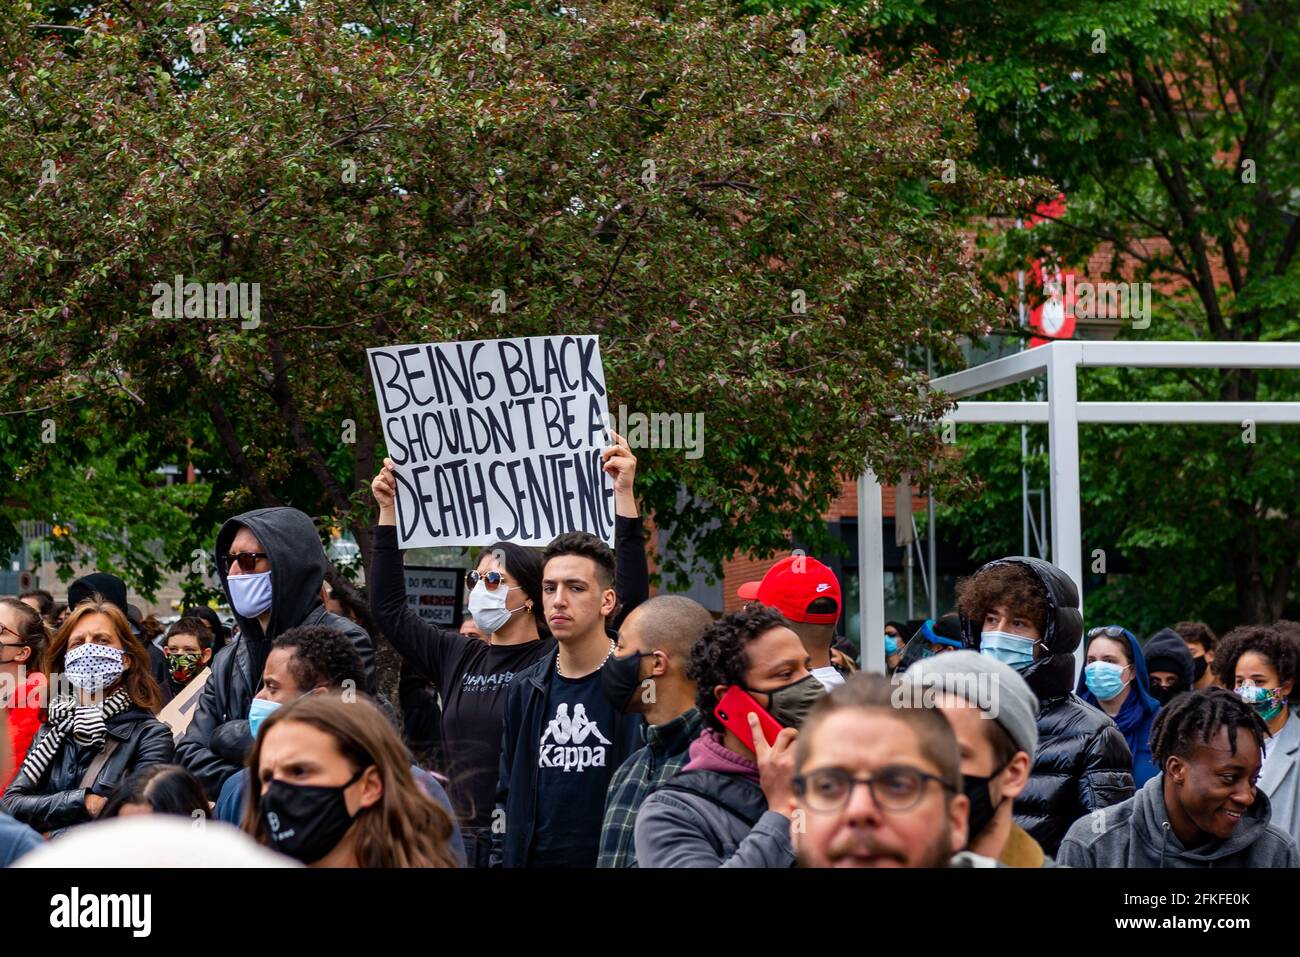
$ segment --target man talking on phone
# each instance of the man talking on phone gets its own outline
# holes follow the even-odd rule
[[[794,856],[790,840],[794,746],[798,729],[816,701],[826,693],[823,684],[811,673],[809,653],[778,611],[761,607],[726,616],[714,624],[693,647],[687,673],[697,684],[697,705],[706,728],[690,747],[688,764],[648,797],[638,811],[635,832],[636,858],[640,867],[742,867],[783,868],[793,866]],[[769,739],[756,708],[762,710],[782,728]],[[715,711],[723,698],[729,702],[722,717]]]

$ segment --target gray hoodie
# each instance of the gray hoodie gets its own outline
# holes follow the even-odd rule
[[[1230,837],[1189,849],[1182,844],[1170,825],[1163,797],[1163,773],[1149,779],[1134,797],[1114,806],[1091,813],[1073,823],[1059,848],[1056,863],[1072,867],[1145,868],[1268,868],[1300,866],[1300,853],[1291,837],[1270,823],[1271,808],[1267,797],[1261,789]]]

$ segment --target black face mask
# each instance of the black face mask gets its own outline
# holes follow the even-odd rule
[[[600,671],[601,686],[611,706],[620,714],[625,713],[633,695],[643,680],[639,677],[641,659],[654,654],[638,652],[623,658],[611,656],[605,662]]]
[[[260,817],[273,849],[309,864],[319,861],[335,848],[351,826],[354,817],[348,812],[343,792],[361,778],[366,769],[362,768],[344,785],[335,787],[299,785],[273,780],[259,801]]]
[[[968,846],[981,836],[989,826],[998,810],[1006,800],[1005,796],[995,806],[991,799],[990,784],[993,778],[999,775],[1008,766],[1005,764],[989,776],[963,775],[963,791],[970,801]]]
[[[1181,694],[1188,689],[1182,687],[1182,681],[1177,681],[1168,688],[1162,688],[1152,680],[1151,687],[1151,696],[1163,705],[1167,705],[1174,698],[1175,694]]]
[[[1206,658],[1202,656],[1194,657],[1194,676],[1193,683],[1199,682],[1203,677],[1206,672],[1208,664]]]

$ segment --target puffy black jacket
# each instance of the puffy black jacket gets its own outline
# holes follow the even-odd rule
[[[104,722],[107,734],[120,742],[107,760],[89,789],[79,786],[99,750],[90,746],[77,744],[70,733],[40,781],[33,781],[21,772],[9,786],[0,800],[0,809],[38,831],[46,832],[92,820],[84,802],[88,792],[107,799],[123,779],[133,772],[147,765],[169,763],[173,758],[173,732],[144,708],[132,707]],[[51,726],[43,723],[32,744],[33,750],[49,732]]]
[[[1075,652],[1082,639],[1083,627],[1076,586],[1064,572],[1048,562],[1028,557],[1010,557],[983,567],[1010,562],[1030,569],[1044,589],[1049,607],[1042,643],[1047,652],[1020,672],[1040,701],[1038,720],[1039,740],[1028,785],[1014,803],[1015,822],[1032,836],[1049,856],[1054,856],[1072,822],[1095,810],[1115,805],[1134,796],[1133,758],[1124,737],[1111,718],[1073,693],[1076,669]],[[977,649],[982,623],[962,618],[962,640]]]
[[[223,590],[229,598],[226,573],[222,558],[241,525],[250,528],[270,558],[272,579],[272,611],[265,634],[257,620],[235,615],[240,627],[239,639],[223,648],[212,661],[212,672],[200,694],[194,717],[176,748],[178,761],[196,775],[209,795],[219,795],[222,783],[241,766],[227,750],[224,755],[213,747],[213,736],[227,722],[246,722],[249,706],[260,687],[263,670],[273,640],[288,629],[306,625],[318,625],[335,629],[349,636],[365,664],[369,693],[374,691],[374,661],[372,640],[365,630],[350,620],[326,611],[319,597],[327,560],[312,519],[296,509],[281,507],[253,510],[226,521],[217,535],[215,553]],[[226,737],[247,737],[246,723]]]

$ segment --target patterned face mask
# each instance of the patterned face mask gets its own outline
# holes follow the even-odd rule
[[[69,682],[79,691],[98,692],[108,688],[122,676],[124,669],[124,654],[122,649],[107,645],[86,643],[69,650],[64,657],[64,672]]]
[[[202,653],[190,653],[166,653],[166,659],[171,678],[179,683],[188,683],[201,669]]]
[[[1269,689],[1258,687],[1251,680],[1247,680],[1236,688],[1236,693],[1246,704],[1250,705],[1265,722],[1273,720],[1282,711],[1285,701],[1279,689]]]

